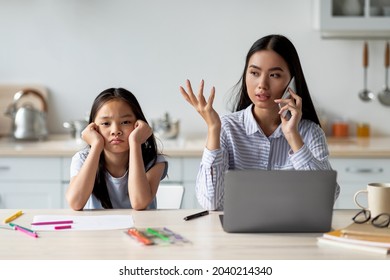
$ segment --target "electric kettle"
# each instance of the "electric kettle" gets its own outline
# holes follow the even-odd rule
[[[44,98],[41,93],[33,89],[28,88],[16,92],[13,99],[13,103],[9,105],[5,114],[12,118],[13,121],[12,126],[13,132],[13,136],[15,139],[26,140],[42,140],[46,138],[48,134],[47,123],[46,119],[47,111],[47,104]],[[18,103],[21,98],[26,95],[30,95],[30,94],[34,95],[40,99],[42,104],[42,111],[38,110],[32,104],[26,103],[18,107]]]

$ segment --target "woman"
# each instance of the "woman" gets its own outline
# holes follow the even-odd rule
[[[207,102],[203,94],[204,83],[202,79],[197,96],[194,95],[190,81],[186,80],[186,89],[180,87],[181,94],[199,113],[205,121],[208,128],[207,141],[197,179],[196,190],[198,200],[202,207],[211,210],[223,210],[224,188],[224,173],[229,169],[323,170],[332,169],[328,160],[328,151],[325,134],[320,126],[318,117],[311,99],[301,66],[298,54],[294,46],[286,37],[279,35],[269,35],[258,40],[254,43],[247,54],[243,74],[238,84],[240,88],[235,101],[233,113],[220,117],[212,106],[215,94],[215,88],[211,88],[211,93]],[[281,98],[287,86],[294,76],[296,83],[296,92],[289,88],[290,98]],[[336,198],[339,192],[339,185],[336,191]],[[286,110],[291,113],[285,115]]]
[[[82,138],[90,146],[79,152],[72,158],[71,169],[71,181],[66,193],[67,200],[71,208],[75,210],[87,209],[116,208],[133,208],[137,210],[156,208],[156,195],[159,183],[167,174],[167,163],[164,157],[158,153],[154,136],[151,128],[148,124],[136,97],[130,92],[122,88],[111,88],[104,91],[97,96],[92,106],[89,124],[82,133]]]

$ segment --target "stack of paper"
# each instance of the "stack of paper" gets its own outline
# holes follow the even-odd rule
[[[345,228],[328,232],[323,234],[323,236],[318,238],[318,243],[320,244],[336,246],[350,249],[354,249],[369,252],[384,254],[390,254],[390,228],[377,228],[370,224],[359,224],[353,223]]]

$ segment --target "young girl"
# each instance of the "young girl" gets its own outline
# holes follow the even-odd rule
[[[295,47],[286,37],[278,35],[270,35],[260,39],[253,44],[247,55],[244,70],[239,83],[240,87],[234,107],[235,112],[220,118],[216,111],[212,107],[216,89],[212,88],[210,96],[207,102],[203,94],[204,83],[202,80],[196,97],[194,94],[190,82],[186,82],[186,89],[179,87],[183,97],[196,109],[208,125],[208,135],[196,184],[196,190],[198,201],[205,209],[222,210],[224,197],[224,173],[229,169],[236,169],[321,170],[332,169],[328,159],[328,150],[325,135],[319,124],[319,120],[312,102]],[[290,98],[281,98],[287,86],[294,76],[296,83],[296,93],[289,88]],[[337,184],[336,189],[336,198],[340,190]],[[283,115],[288,110],[291,114]]]
[[[75,210],[88,209],[132,208],[138,210],[157,208],[155,196],[160,182],[167,174],[167,163],[164,157],[158,153],[154,136],[151,128],[148,124],[137,100],[132,93],[122,88],[110,88],[99,94],[92,105],[89,124],[82,133],[82,137],[89,147],[75,154],[72,159],[70,184],[66,193],[67,200],[71,208]]]

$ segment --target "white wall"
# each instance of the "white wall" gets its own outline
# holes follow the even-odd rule
[[[226,111],[227,97],[242,73],[246,53],[255,40],[271,33],[280,33],[289,37],[297,48],[315,104],[332,118],[342,117],[354,122],[369,122],[374,135],[390,135],[390,107],[385,107],[378,102],[364,103],[358,99],[358,92],[363,87],[362,52],[363,41],[359,40],[322,40],[319,32],[313,28],[312,0],[137,0],[0,0],[0,83],[18,82],[23,83],[29,82],[45,84],[49,89],[51,96],[49,103],[49,128],[52,133],[63,133],[62,121],[83,118],[98,93],[109,87],[124,87],[132,91],[138,98],[148,119],[160,117],[168,110],[172,117],[181,118],[182,135],[205,134],[205,125],[199,116],[181,97],[178,88],[188,77],[196,84],[203,78],[206,82],[206,89],[215,84],[217,90],[216,109],[223,115]],[[368,74],[368,87],[377,93],[382,88],[384,81],[384,40],[370,41],[370,64]]]

